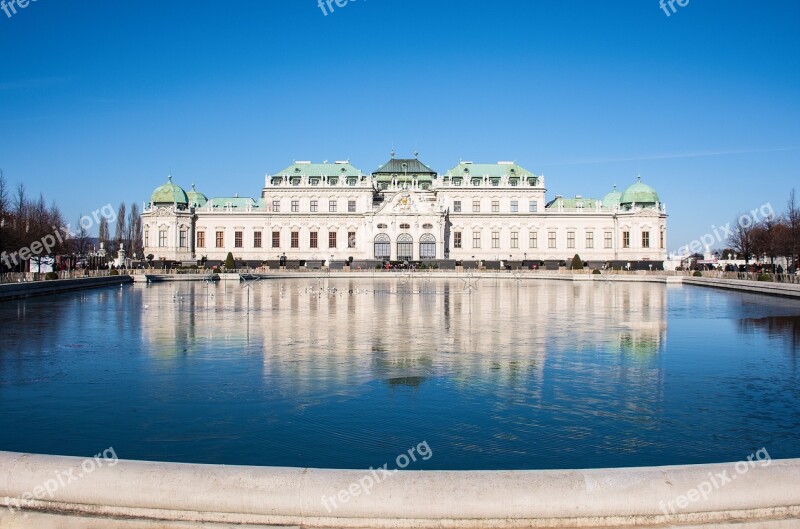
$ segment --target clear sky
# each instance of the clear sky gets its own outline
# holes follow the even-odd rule
[[[602,197],[615,183],[624,189],[639,175],[658,191],[669,212],[669,247],[673,250],[767,201],[781,210],[800,177],[800,1],[691,0],[667,17],[658,0],[552,1],[522,0],[353,0],[325,16],[315,0],[208,1],[38,0],[8,16],[0,9],[0,166],[12,184],[23,181],[30,191],[56,200],[71,221],[108,203],[144,202],[169,173],[187,190],[193,181],[208,196],[259,196],[264,176],[300,159],[318,161],[348,159],[368,173],[387,160],[393,146],[401,157],[418,150],[423,161],[442,173],[462,159],[483,162],[513,160],[546,177],[549,199],[556,194]]]

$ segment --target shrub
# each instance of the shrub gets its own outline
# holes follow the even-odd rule
[[[772,281],[772,279],[770,275],[766,274],[759,274],[757,278],[758,281]]]
[[[55,272],[47,272],[45,276],[45,280],[57,280],[58,278],[58,274]]]
[[[700,271],[696,271],[692,273],[693,277],[702,277],[702,273]]]
[[[581,259],[577,253],[573,258],[571,262],[571,267],[569,267],[573,270],[583,270],[583,263]]]
[[[601,273],[602,272],[598,269],[594,269],[592,272],[592,274],[596,275],[600,275]]]
[[[228,252],[224,265],[226,270],[234,270],[236,267],[234,259],[232,252]]]
[[[110,276],[117,276],[119,275],[119,271],[115,269],[112,269],[109,273]]]

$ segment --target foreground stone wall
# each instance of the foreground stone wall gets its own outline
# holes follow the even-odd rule
[[[86,467],[93,459],[0,452],[0,528],[34,527],[173,528],[250,526],[254,527],[377,528],[663,527],[735,527],[739,529],[779,529],[800,527],[800,459],[743,462],[727,464],[638,468],[536,471],[392,472],[204,465],[100,460]],[[57,476],[73,476],[71,483],[57,484]]]
[[[67,291],[118,285],[132,282],[132,277],[125,275],[111,276],[44,281],[13,283],[4,284],[0,285],[0,301],[9,299],[22,298],[30,296],[42,295],[63,292]]]

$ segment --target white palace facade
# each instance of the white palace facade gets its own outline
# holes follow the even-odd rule
[[[396,159],[393,152],[391,160],[368,176],[347,161],[318,164],[300,160],[281,170],[267,175],[259,198],[229,197],[208,198],[193,187],[187,192],[171,180],[154,191],[142,214],[144,254],[166,262],[193,262],[206,258],[209,263],[224,261],[228,253],[252,266],[281,259],[296,261],[420,261],[433,260],[522,262],[556,266],[578,255],[592,266],[610,265],[643,269],[660,269],[666,256],[666,211],[655,190],[638,180],[620,193],[616,188],[600,199],[556,196],[548,202],[544,178],[512,162],[489,164],[462,162],[440,175],[416,158]]]

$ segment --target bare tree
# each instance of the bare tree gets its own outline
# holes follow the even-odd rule
[[[747,217],[747,214],[743,214],[736,219],[733,223],[734,227],[731,234],[728,238],[728,242],[731,248],[739,254],[743,255],[746,264],[748,264],[751,256],[755,250],[755,231],[753,225],[744,226],[740,219]]]
[[[114,251],[119,250],[123,245],[127,246],[128,241],[126,239],[127,234],[126,225],[126,205],[123,201],[119,206],[116,221],[116,225],[114,243]]]
[[[83,225],[80,220],[84,217],[80,214],[79,218],[73,239],[74,249],[77,255],[82,256],[86,255],[88,252],[90,244],[90,239],[88,230]]]
[[[796,204],[795,199],[795,190],[792,189],[787,205],[787,209],[785,217],[788,230],[787,252],[791,258],[791,265],[795,270],[797,267],[798,250],[800,250],[800,210]]]
[[[141,219],[139,211],[138,204],[133,202],[129,213],[128,226],[128,234],[127,238],[129,242],[131,255],[135,255],[141,259],[143,253],[142,236],[142,230]]]

